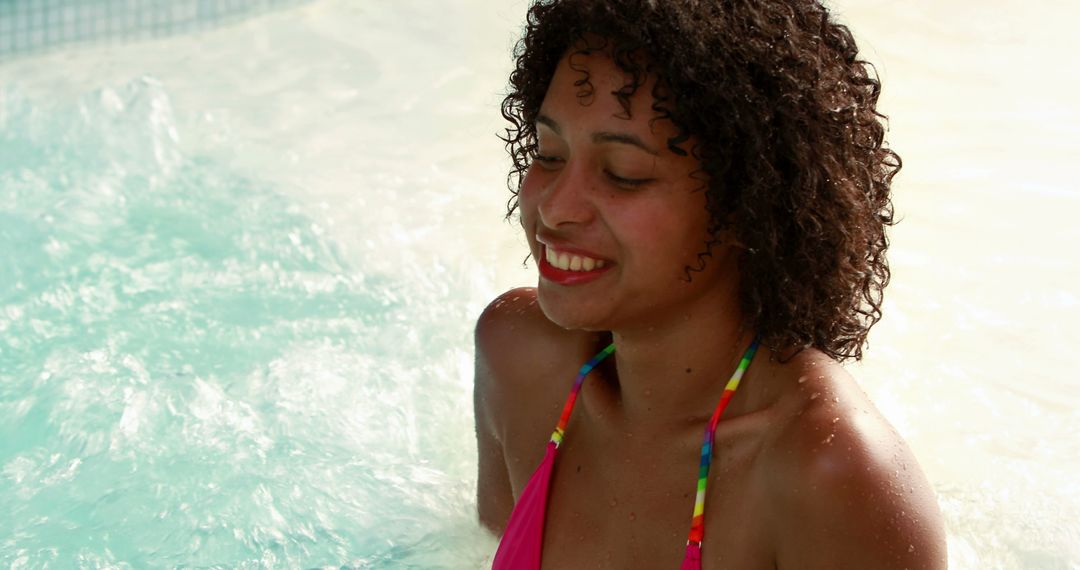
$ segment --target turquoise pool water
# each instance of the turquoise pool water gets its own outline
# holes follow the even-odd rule
[[[500,221],[507,196],[498,107],[523,2],[494,9],[486,0],[454,0],[434,11],[420,0],[363,6],[350,0],[323,0],[209,31],[123,45],[86,45],[0,62],[0,566],[18,568],[258,567],[481,568],[494,543],[475,525],[471,328],[477,314],[498,291],[536,280],[514,225]],[[1041,10],[1011,0],[992,13],[949,3],[836,2],[885,78],[884,110],[892,116],[890,136],[906,160],[896,188],[902,223],[893,234],[894,280],[865,362],[852,368],[862,385],[912,445],[938,493],[948,527],[951,567],[961,569],[1080,569],[1080,384],[1075,379],[1075,346],[1080,340],[1076,211],[1080,201],[1069,171],[1080,113],[1071,98],[1080,78],[1059,56],[1079,49],[1069,30],[1071,4],[1040,0]],[[1055,88],[1029,89],[1051,75]]]
[[[390,165],[360,176],[336,177],[353,189],[335,200],[311,197],[329,185],[316,179],[326,168],[276,166],[292,159],[273,140],[256,149],[250,131],[237,135],[235,121],[264,121],[228,103],[177,105],[177,101],[215,81],[220,89],[237,71],[189,72],[190,82],[155,72],[155,60],[176,46],[157,44],[143,60],[137,48],[103,47],[97,56],[120,59],[116,78],[91,79],[66,89],[41,88],[53,78],[14,73],[0,77],[0,401],[0,565],[14,567],[144,568],[166,566],[261,567],[462,567],[482,559],[486,542],[474,523],[474,449],[471,413],[471,329],[476,307],[465,302],[485,276],[427,253],[448,223],[429,187],[404,196],[396,162],[371,152],[366,160]],[[232,33],[244,39],[290,19],[280,15]],[[341,82],[371,83],[374,70],[362,67]]]
[[[182,151],[167,90],[155,80],[145,78],[84,94],[72,104],[54,104],[7,89],[0,100],[0,272],[0,466],[5,483],[0,502],[4,516],[0,560],[39,565],[236,565],[246,562],[284,566],[353,564],[394,558],[449,522],[471,519],[471,463],[449,451],[471,445],[468,395],[462,377],[470,328],[463,308],[448,301],[464,287],[449,272],[439,281],[372,269],[362,256],[346,257],[320,226],[271,181],[248,178],[217,158]]]

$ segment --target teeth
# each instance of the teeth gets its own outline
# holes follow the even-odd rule
[[[575,271],[591,271],[595,269],[603,268],[605,264],[604,260],[600,260],[574,254],[570,254],[565,252],[556,252],[552,248],[545,246],[545,257],[548,263],[557,268],[562,270]]]

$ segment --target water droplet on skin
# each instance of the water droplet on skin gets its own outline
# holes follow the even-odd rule
[[[820,394],[816,392],[812,394],[811,393],[810,399],[813,400],[817,399],[820,395]]]
[[[836,434],[830,434],[821,442],[824,444],[829,444],[834,439],[835,435]]]
[[[840,419],[839,417],[835,417],[832,421],[834,424],[840,421]]]
[[[908,552],[912,553],[915,552],[916,549],[915,549],[914,545],[909,545]]]
[[[802,384],[806,382],[807,380],[808,379],[804,376],[802,377],[800,377],[797,381],[798,384]]]
[[[609,503],[609,506],[612,508],[616,507],[618,504],[618,503],[617,499],[613,498],[612,498]]]
[[[839,402],[839,398],[837,397],[833,397],[832,400],[834,403],[838,403]]]

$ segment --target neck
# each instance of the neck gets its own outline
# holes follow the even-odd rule
[[[742,355],[752,340],[753,332],[743,328],[734,290],[706,299],[660,321],[653,321],[646,326],[613,330],[612,335],[615,344],[614,373],[609,373],[605,382],[597,382],[586,394],[586,405],[600,416],[622,425],[660,429],[664,427],[683,428],[692,425],[697,429],[711,415]]]

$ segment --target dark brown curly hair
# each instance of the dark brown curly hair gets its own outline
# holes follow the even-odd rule
[[[668,141],[668,149],[700,159],[712,238],[699,256],[700,266],[687,268],[687,275],[704,267],[712,247],[729,225],[745,250],[741,258],[741,307],[764,345],[786,352],[812,346],[838,360],[861,359],[869,329],[880,319],[883,291],[889,280],[886,228],[894,223],[890,192],[891,181],[902,165],[899,156],[884,144],[885,117],[875,109],[881,86],[870,63],[860,60],[850,29],[835,22],[817,0],[538,0],[529,9],[524,34],[514,50],[516,64],[501,111],[511,124],[504,137],[513,165],[508,182],[513,195],[508,205],[508,218],[517,209],[517,193],[537,150],[536,118],[557,64],[568,50],[606,50],[628,77],[627,85],[612,93],[629,113],[629,99],[650,75],[657,78],[652,107],[657,117],[672,120],[679,134]],[[686,149],[690,136],[698,142]],[[588,86],[587,72],[580,84]]]

